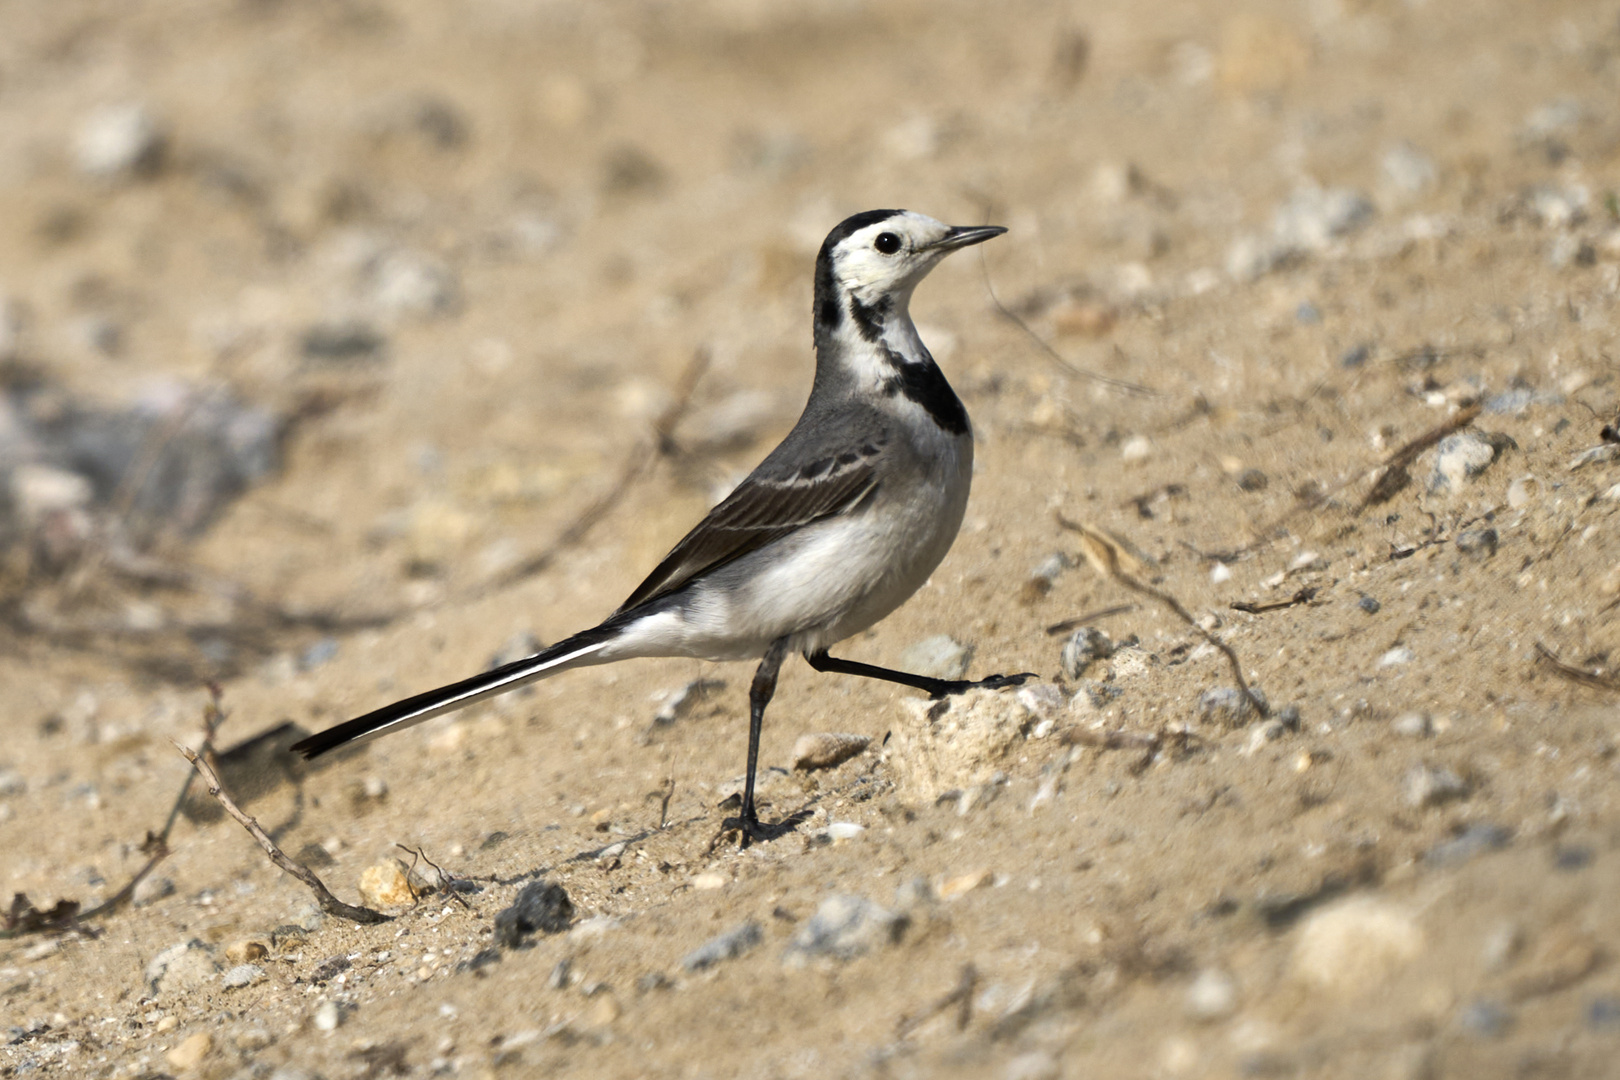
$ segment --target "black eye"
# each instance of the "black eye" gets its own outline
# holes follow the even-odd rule
[[[874,242],[875,249],[884,255],[893,255],[901,249],[901,240],[899,236],[891,232],[884,232],[877,236]]]

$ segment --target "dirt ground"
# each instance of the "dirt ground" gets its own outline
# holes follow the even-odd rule
[[[69,932],[0,939],[0,1076],[261,1077],[1372,1077],[1611,1076],[1620,1047],[1620,801],[1616,801],[1620,466],[1602,431],[1620,411],[1614,308],[1620,265],[1620,18],[1614,5],[1566,0],[1011,3],[712,0],[681,4],[254,0],[6,1],[0,5],[0,342],[7,386],[44,377],[71,399],[121,406],[160,386],[222,387],[282,419],[279,466],[194,535],[165,534],[139,567],[90,546],[63,565],[14,549],[0,577],[0,886],[37,904],[105,902],[143,863],[188,770],[169,740],[199,745],[211,678],[226,709],[222,749],[287,723],[313,731],[594,623],[791,424],[810,382],[809,277],[819,239],[848,212],[894,205],[1010,234],[945,263],[919,290],[912,313],[975,421],[979,467],[963,533],[928,587],[842,654],[891,666],[938,633],[972,649],[971,672],[1038,671],[1047,690],[956,701],[931,722],[917,693],[788,666],[764,731],[764,763],[785,771],[804,733],[868,735],[868,751],[831,771],[769,774],[765,815],[798,827],[751,850],[714,842],[745,747],[747,666],[652,660],[577,672],[298,772],[272,752],[246,807],[347,901],[412,847],[464,881],[360,926],[326,915],[229,820],[182,816],[136,901]],[[573,926],[499,949],[494,917],[536,880],[567,890]],[[1098,571],[1068,521],[1106,532],[1198,625]],[[1063,622],[1101,629],[1121,651],[1065,669]],[[938,730],[990,717],[1012,731],[999,746],[966,752]],[[1271,717],[1245,712],[1210,632],[1234,648]],[[930,738],[959,766],[931,788],[914,775]],[[839,902],[861,924],[827,930]]]

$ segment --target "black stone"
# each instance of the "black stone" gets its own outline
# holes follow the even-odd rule
[[[567,931],[574,914],[574,907],[565,890],[559,885],[546,882],[532,882],[521,891],[513,905],[497,914],[494,923],[494,937],[497,944],[508,949],[520,947],[528,936],[537,932],[552,934]]]

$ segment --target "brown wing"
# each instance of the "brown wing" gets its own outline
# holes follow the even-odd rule
[[[724,565],[812,523],[836,515],[860,502],[876,487],[875,462],[882,448],[868,444],[857,450],[821,459],[785,476],[763,478],[752,474],[685,536],[619,608],[620,613],[677,590],[693,578]]]

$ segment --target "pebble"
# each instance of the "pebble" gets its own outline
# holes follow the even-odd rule
[[[1524,196],[1525,208],[1536,222],[1546,228],[1565,229],[1579,224],[1585,220],[1591,199],[1589,190],[1583,185],[1562,186],[1551,184],[1533,186]]]
[[[785,959],[792,967],[819,956],[847,959],[882,946],[895,944],[901,939],[909,923],[908,916],[894,912],[860,896],[836,893],[822,901],[814,915],[796,932],[789,945]]]
[[[197,1068],[213,1050],[213,1036],[207,1032],[198,1032],[191,1035],[166,1052],[165,1061],[172,1067],[182,1072]]]
[[[1437,845],[1424,854],[1423,861],[1430,866],[1458,866],[1481,854],[1506,847],[1512,839],[1512,831],[1506,827],[1492,823],[1476,823],[1468,826],[1452,838]]]
[[[1197,708],[1201,720],[1206,723],[1216,723],[1231,727],[1237,727],[1259,718],[1260,713],[1250,695],[1237,688],[1219,687],[1207,690],[1200,695]],[[1257,688],[1251,688],[1251,693],[1263,703],[1267,702],[1263,693]]]
[[[994,880],[994,873],[987,869],[979,869],[944,880],[937,891],[937,896],[943,900],[953,899],[992,884]]]
[[[1589,1002],[1585,1011],[1586,1023],[1591,1030],[1610,1032],[1620,1029],[1620,998],[1609,996],[1594,998]]]
[[[225,957],[234,964],[249,964],[267,957],[269,953],[268,947],[263,941],[250,939],[233,942],[225,950]]]
[[[1386,189],[1391,193],[1404,197],[1418,196],[1433,188],[1438,178],[1438,168],[1429,156],[1409,142],[1401,141],[1387,147],[1381,159],[1381,170]]]
[[[1004,1073],[1005,1080],[1058,1080],[1062,1075],[1060,1063],[1054,1055],[1044,1050],[1033,1050],[1018,1055],[1009,1060]]]
[[[299,656],[297,664],[300,671],[310,671],[323,665],[337,656],[340,648],[340,642],[335,637],[323,637],[311,645]]]
[[[1507,1033],[1513,1025],[1514,1017],[1511,1011],[1504,1006],[1488,1000],[1481,999],[1470,1003],[1459,1013],[1458,1020],[1460,1025],[1471,1033],[1482,1037],[1491,1038],[1499,1037]]]
[[[660,725],[671,724],[691,714],[698,705],[708,700],[710,696],[724,690],[727,684],[723,679],[699,678],[690,681],[664,696],[663,702],[654,718],[654,723]]]
[[[124,103],[103,107],[90,114],[79,127],[74,142],[74,158],[79,171],[90,176],[107,179],[149,174],[156,171],[162,163],[166,141],[162,126],[146,107],[138,103]]]
[[[710,891],[722,888],[727,884],[727,878],[718,872],[710,871],[705,871],[694,876],[691,880],[691,884],[694,889],[700,891]]]
[[[219,970],[202,942],[194,939],[171,946],[158,954],[147,964],[144,977],[154,993],[165,992],[181,992],[194,989]]]
[[[1493,439],[1478,431],[1464,431],[1443,438],[1435,451],[1434,466],[1427,485],[1432,493],[1454,494],[1462,490],[1467,482],[1480,475],[1495,461],[1506,444],[1500,439]]]
[[[1401,780],[1402,801],[1409,807],[1420,809],[1436,806],[1452,800],[1467,797],[1470,786],[1456,773],[1447,767],[1418,764],[1408,770]]]
[[[523,888],[513,905],[496,914],[494,925],[495,943],[509,950],[521,946],[529,935],[538,932],[553,934],[568,930],[575,912],[574,906],[563,887],[550,882],[531,882]]]
[[[436,318],[454,312],[459,305],[460,291],[456,275],[447,265],[423,253],[404,251],[385,254],[370,265],[367,284],[370,302],[386,317],[396,319],[405,316]]]
[[[358,890],[362,899],[366,904],[376,907],[400,907],[412,905],[417,901],[418,893],[413,888],[404,865],[397,860],[390,859],[367,868],[360,876]]]
[[[1377,599],[1370,596],[1363,596],[1358,601],[1357,607],[1367,615],[1376,615],[1381,609],[1381,604]]]
[[[816,733],[799,736],[792,749],[793,769],[799,771],[811,771],[835,767],[865,751],[871,741],[869,736],[839,733]]]
[[[834,841],[847,841],[860,837],[865,831],[865,826],[851,822],[833,822],[826,827],[825,834]]]
[[[386,338],[368,324],[356,321],[312,325],[304,331],[300,339],[300,350],[305,359],[334,362],[351,362],[380,358],[386,346]]]
[[[1403,646],[1397,646],[1382,654],[1377,664],[1378,668],[1385,668],[1403,665],[1411,662],[1415,655],[1411,649]]]
[[[1135,435],[1125,440],[1121,445],[1120,450],[1121,460],[1128,463],[1144,461],[1151,457],[1153,452],[1153,446],[1151,441],[1146,435]]]
[[[1309,984],[1323,990],[1346,993],[1373,989],[1383,984],[1394,972],[1417,958],[1424,948],[1424,938],[1415,918],[1406,908],[1391,902],[1368,896],[1356,896],[1327,905],[1308,916],[1300,928],[1290,960],[1292,974]]]
[[[934,678],[955,680],[964,678],[969,668],[974,650],[972,646],[959,643],[948,635],[938,634],[921,640],[906,648],[900,655],[900,665],[903,669]]]
[[[687,955],[680,963],[686,971],[700,971],[723,961],[737,958],[752,950],[763,941],[763,930],[758,923],[749,921],[715,937]]]
[[[1454,539],[1454,545],[1459,552],[1479,557],[1488,557],[1496,553],[1499,539],[1497,531],[1493,528],[1478,528],[1461,531]]]
[[[1372,343],[1364,342],[1346,349],[1339,357],[1339,364],[1342,369],[1354,369],[1363,366],[1371,356],[1374,350]]]
[[[1061,665],[1066,675],[1074,679],[1082,678],[1087,669],[1095,662],[1108,659],[1115,652],[1115,646],[1106,633],[1094,626],[1076,629],[1064,643],[1061,653]]]
[[[9,481],[11,508],[24,527],[33,527],[54,515],[84,508],[93,501],[94,491],[91,481],[79,473],[48,465],[25,463],[12,469]]]
[[[1415,739],[1427,738],[1434,733],[1434,727],[1428,714],[1420,712],[1408,712],[1395,717],[1390,723],[1391,732],[1398,736]]]
[[[255,964],[243,963],[229,969],[222,975],[221,980],[222,985],[228,988],[237,988],[247,986],[265,977],[265,972],[263,968]]]
[[[1212,967],[1203,969],[1188,988],[1184,1000],[1185,1010],[1190,1019],[1202,1022],[1211,1022],[1226,1018],[1236,1011],[1238,999],[1237,986],[1231,975],[1221,969]]]
[[[1237,484],[1240,489],[1246,492],[1257,492],[1265,490],[1269,484],[1269,479],[1266,473],[1257,468],[1250,467],[1242,470],[1238,475]]]
[[[313,1023],[316,1029],[328,1033],[336,1030],[342,1021],[342,1011],[336,1002],[326,1001],[319,1005],[313,1015]]]
[[[175,884],[172,879],[165,877],[155,877],[148,874],[135,888],[132,898],[135,907],[145,907],[174,894],[176,890]]]

